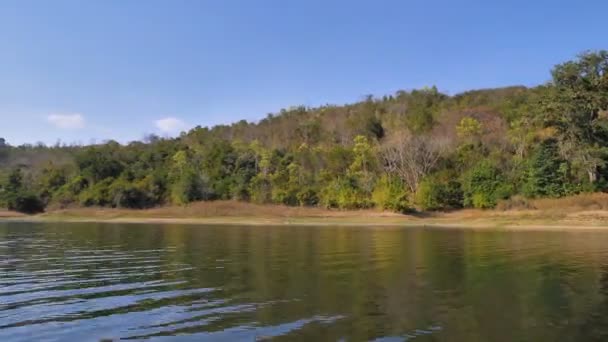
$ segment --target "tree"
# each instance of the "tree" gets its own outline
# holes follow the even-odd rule
[[[412,193],[416,192],[418,185],[422,179],[432,171],[437,164],[441,155],[443,148],[443,141],[432,140],[424,136],[416,136],[406,133],[395,136],[381,147],[380,154],[382,158],[385,170],[390,174],[399,177],[408,187]]]
[[[44,204],[37,195],[29,192],[21,192],[14,194],[9,198],[7,206],[9,210],[13,210],[24,213],[30,214],[34,214],[39,213],[44,211]]]
[[[102,147],[92,146],[84,149],[78,152],[75,158],[78,166],[82,175],[89,179],[92,184],[107,178],[117,178],[124,169],[124,166],[118,158],[113,154],[113,150],[119,149],[121,147],[114,145],[103,145]]]
[[[474,118],[470,117],[463,117],[459,123],[456,127],[457,135],[462,139],[467,139],[465,140],[473,139],[477,138],[482,132],[482,126],[480,122]]]
[[[56,166],[53,162],[49,162],[42,170],[40,175],[38,177],[38,187],[40,195],[43,199],[47,201],[51,198],[53,193],[67,183],[68,177],[67,171],[64,167]]]
[[[9,147],[4,138],[0,138],[0,162],[2,162],[7,159],[9,152]]]
[[[0,207],[4,206],[10,210],[18,211],[23,213],[32,214],[43,212],[45,205],[38,195],[26,187],[23,174],[21,168],[13,168],[6,177],[6,178],[0,181]]]
[[[232,176],[233,181],[230,190],[232,199],[241,200],[249,200],[250,196],[249,190],[249,185],[251,181],[256,175],[258,166],[257,165],[257,158],[255,154],[252,150],[248,149],[239,153],[236,159],[235,166]]]
[[[594,183],[598,178],[598,169],[606,164],[608,136],[608,119],[605,114],[608,109],[608,51],[588,52],[579,55],[578,59],[557,65],[552,72],[552,86],[546,94],[543,102],[545,106],[545,115],[539,117],[542,126],[554,128],[562,156],[568,159],[575,167],[579,167],[587,173],[589,182]]]
[[[445,95],[440,93],[435,86],[413,91],[408,95],[407,106],[406,125],[412,132],[421,133],[429,131],[433,126],[435,122],[435,118],[439,110],[439,105],[446,97]]]
[[[528,162],[527,169],[525,175],[525,181],[522,189],[524,194],[529,197],[558,197],[564,195],[566,191],[567,177],[567,164],[560,158],[556,141],[552,140],[548,140],[543,142],[538,146]]]
[[[193,165],[186,151],[178,151],[172,158],[172,162],[169,174],[170,186],[170,194],[171,202],[178,205],[182,205],[207,197],[208,191],[205,191],[202,178]]]
[[[369,194],[373,190],[375,179],[375,175],[374,173],[376,165],[376,159],[372,151],[372,148],[369,143],[368,139],[364,136],[358,135],[354,140],[354,148],[353,146],[354,159],[349,168],[349,173],[351,177],[356,180],[357,185],[360,189]]]

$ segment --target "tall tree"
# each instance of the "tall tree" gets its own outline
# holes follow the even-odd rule
[[[549,127],[555,130],[562,155],[587,173],[589,181],[593,183],[597,181],[598,175],[598,169],[606,164],[608,137],[608,118],[606,114],[608,110],[608,51],[587,52],[580,55],[578,59],[557,65],[552,72],[552,87],[544,100],[546,111],[544,116],[539,117],[543,122],[544,127]]]

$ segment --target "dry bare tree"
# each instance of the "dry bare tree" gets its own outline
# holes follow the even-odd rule
[[[414,135],[408,132],[392,135],[380,148],[380,155],[385,171],[398,177],[403,180],[408,187],[410,191],[415,192],[421,180],[435,168],[446,145],[446,140],[422,135]]]

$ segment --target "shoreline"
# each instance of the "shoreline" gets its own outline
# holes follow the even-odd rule
[[[200,205],[188,208],[160,208],[141,210],[134,210],[95,208],[82,208],[58,210],[36,215],[28,215],[0,210],[0,222],[29,222],[38,223],[51,222],[141,224],[227,225],[266,226],[330,226],[353,227],[408,227],[474,229],[525,230],[553,230],[568,231],[591,230],[608,230],[608,211],[574,211],[569,213],[534,210],[489,211],[471,210],[463,210],[441,213],[423,213],[416,215],[399,214],[373,211],[335,211],[316,209],[287,208],[284,213],[275,211],[255,213],[260,206],[245,204],[242,209],[253,209],[254,213],[247,210],[233,210],[231,213],[217,209],[210,211],[207,204],[203,210]]]
[[[125,217],[110,219],[96,218],[92,217],[84,218],[14,217],[9,218],[3,217],[0,222],[47,223],[94,223],[117,224],[148,224],[193,225],[209,226],[208,225],[265,227],[266,226],[303,227],[307,226],[336,227],[403,228],[461,229],[474,230],[508,230],[531,231],[568,231],[572,232],[579,231],[604,230],[608,231],[608,223],[582,222],[536,222],[532,221],[518,223],[487,220],[458,222],[449,220],[431,220],[423,219],[419,220],[389,221],[379,220],[374,222],[347,220],[340,219],[336,220],[320,220],[301,217],[288,220],[242,217],[224,218],[145,218]]]

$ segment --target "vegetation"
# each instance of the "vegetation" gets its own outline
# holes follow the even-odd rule
[[[452,96],[440,93],[435,87],[406,91],[378,98],[370,96],[355,104],[314,108],[296,107],[273,114],[256,123],[240,122],[208,128],[199,126],[171,140],[153,136],[124,145],[112,141],[92,146],[38,145],[12,146],[0,137],[0,207],[28,213],[40,212],[46,208],[84,207],[147,208],[169,205],[183,205],[196,201],[235,200],[254,203],[346,209],[376,208],[398,212],[415,209],[436,210],[521,206],[532,200],[607,191],[608,184],[608,51],[584,52],[577,59],[555,66],[549,83],[534,88],[516,87],[472,91]]]

